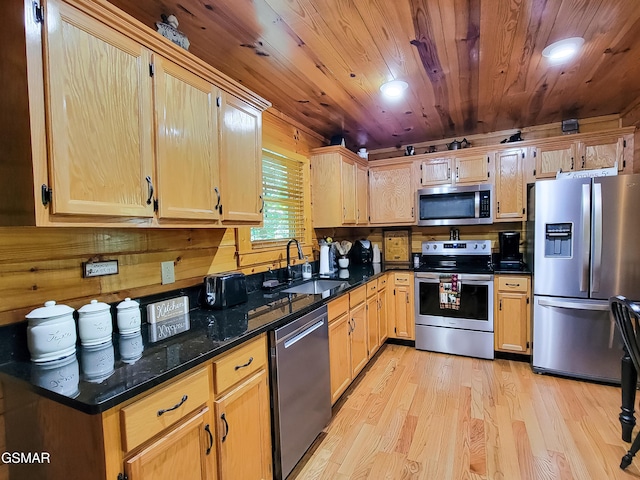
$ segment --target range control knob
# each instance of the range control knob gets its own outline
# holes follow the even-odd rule
[[[427,251],[428,250],[430,249],[430,245],[427,245],[425,246]]]
[[[483,244],[482,247],[482,249],[486,249],[486,244]]]
[[[478,244],[474,244],[474,249],[477,249],[478,248]]]
[[[434,245],[433,248],[434,250],[437,249],[437,245]]]

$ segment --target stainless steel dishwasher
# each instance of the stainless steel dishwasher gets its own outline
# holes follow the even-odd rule
[[[274,467],[276,479],[286,478],[331,418],[330,380],[327,307],[323,306],[270,333],[270,351],[274,445]]]

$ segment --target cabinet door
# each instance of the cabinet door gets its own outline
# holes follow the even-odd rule
[[[262,223],[262,185],[261,112],[243,101],[229,94],[223,94],[220,130],[221,134],[220,181],[221,204],[220,213],[223,221],[229,223],[235,222],[257,224]]]
[[[366,303],[362,303],[350,310],[350,320],[351,324],[350,341],[351,356],[352,378],[355,378],[367,363],[368,359],[367,344],[367,326]]]
[[[380,342],[381,346],[385,342],[388,337],[388,318],[389,318],[387,305],[388,305],[387,299],[387,295],[388,289],[384,288],[378,292],[378,302]]]
[[[379,348],[380,344],[379,313],[378,306],[378,298],[376,294],[367,299],[366,307],[367,313],[368,347],[368,358],[372,358]]]
[[[421,164],[421,186],[428,186],[452,183],[452,158],[438,158],[424,161]]]
[[[525,293],[520,293],[498,292],[497,298],[498,302],[497,323],[495,338],[495,348],[502,351],[522,353],[529,353],[529,332],[528,295]]]
[[[174,63],[155,55],[154,62],[155,99],[157,126],[157,192],[159,200],[158,219],[187,219],[216,221],[218,217],[218,171],[219,155],[218,132],[218,116],[219,110],[216,103],[220,96],[218,88]]]
[[[351,383],[350,329],[349,315],[348,312],[331,322],[328,327],[329,331],[330,376],[331,384],[331,393],[332,405],[336,402]]]
[[[213,426],[211,425],[209,409],[205,407],[200,413],[180,423],[134,456],[125,462],[125,472],[130,480],[173,480],[178,478],[188,480],[203,480],[215,478],[215,451],[213,447]]]
[[[368,187],[368,168],[357,164],[356,169],[356,224],[367,224],[369,215],[368,210],[368,200],[369,196]]]
[[[342,191],[341,190],[343,212],[342,223],[345,224],[355,224],[357,215],[356,208],[356,164],[343,158],[342,160],[341,167]]]
[[[270,411],[270,401],[266,370],[261,370],[215,402],[216,428],[216,440],[218,452],[219,472],[219,479],[270,479],[272,475],[271,469],[272,461]]]
[[[476,156],[464,157],[455,157],[455,183],[458,184],[471,183],[486,182],[489,180],[488,175],[488,167],[489,163],[487,155],[474,155]]]
[[[576,152],[573,142],[568,141],[566,142],[553,144],[537,147],[534,154],[536,158],[536,178],[551,178],[555,177],[558,171],[561,170],[566,172],[574,169]]]
[[[414,339],[414,329],[413,325],[414,321],[413,302],[413,290],[411,285],[396,285],[394,291],[394,319],[395,323],[394,328],[394,338]]]
[[[389,165],[377,167],[371,167],[369,172],[370,218],[370,224],[406,224],[415,222],[415,214],[416,196],[413,180],[413,167],[411,163],[397,165]]]
[[[624,155],[624,140],[623,136],[615,135],[603,137],[597,137],[581,140],[578,145],[580,165],[579,168],[586,169],[596,169],[613,167],[617,163],[619,172],[623,169]]]
[[[525,208],[526,200],[523,162],[525,158],[525,149],[510,149],[495,153],[496,179],[496,210],[495,219],[512,221],[515,220],[526,220],[526,213]]]
[[[342,190],[341,185],[342,165],[341,156],[337,153],[321,152],[315,152],[311,158],[311,186],[312,208],[312,221],[314,228],[319,228],[336,227],[342,225],[343,214],[342,201]]]
[[[153,202],[148,201],[152,177],[153,139],[152,80],[149,73],[150,51],[132,40],[62,2],[50,1],[47,5],[46,78],[45,82],[48,86],[48,104],[49,176],[53,193],[51,212],[55,214],[72,214],[119,217],[153,217]]]

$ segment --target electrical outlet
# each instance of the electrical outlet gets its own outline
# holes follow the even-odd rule
[[[161,275],[162,279],[160,283],[165,284],[175,283],[174,261],[168,261],[166,262],[161,262]]]

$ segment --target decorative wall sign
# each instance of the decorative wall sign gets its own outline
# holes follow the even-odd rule
[[[411,257],[410,230],[387,230],[383,232],[383,237],[384,249],[383,260],[385,264],[396,264],[409,265]]]

